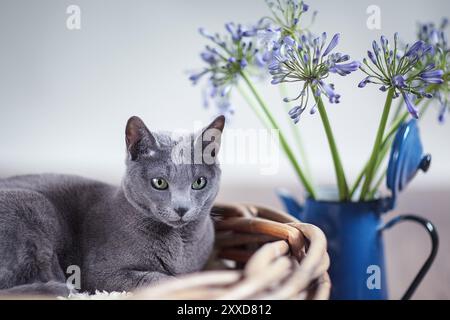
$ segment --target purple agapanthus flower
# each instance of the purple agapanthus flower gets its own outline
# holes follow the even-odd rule
[[[233,114],[229,110],[234,110],[230,102],[231,92],[232,88],[237,84],[240,72],[245,69],[258,64],[257,55],[260,50],[255,44],[256,36],[259,30],[257,26],[246,27],[240,24],[231,23],[224,24],[226,32],[222,35],[209,33],[203,28],[199,28],[199,33],[210,41],[211,41],[200,54],[200,58],[205,65],[201,70],[190,74],[189,78],[194,85],[204,78],[207,78],[206,85],[203,91],[204,105],[209,107],[209,100],[214,101],[221,114]]]
[[[274,56],[272,61],[269,65],[269,70],[272,76],[272,84],[292,82],[301,82],[301,87],[300,92],[296,97],[283,99],[286,103],[294,101],[299,101],[299,105],[294,106],[289,113],[290,117],[297,123],[301,115],[308,105],[309,100],[315,100],[311,95],[318,97],[322,95],[328,98],[330,103],[339,103],[340,99],[340,95],[336,92],[333,84],[325,82],[330,73],[335,73],[341,76],[345,76],[357,70],[360,64],[356,61],[350,61],[350,56],[337,53],[332,53],[339,41],[339,34],[334,35],[327,46],[327,34],[323,33],[318,37],[314,37],[309,34],[296,35],[296,37],[286,36],[280,42],[278,46],[279,48]],[[315,105],[310,109],[315,111]]]
[[[199,28],[199,33],[210,42],[199,55],[205,67],[190,74],[189,78],[193,84],[197,84],[204,79],[206,84],[203,90],[204,105],[208,106],[210,101],[214,102],[220,111],[232,109],[230,102],[232,89],[237,85],[244,71],[250,76],[264,79],[268,74],[268,65],[273,61],[274,57],[280,55],[280,39],[287,34],[300,30],[300,17],[309,10],[309,6],[302,1],[292,0],[267,0],[268,7],[272,13],[272,17],[266,17],[259,20],[256,24],[249,26],[231,22],[225,24],[225,30],[224,34],[210,33],[204,28]],[[337,66],[334,72],[347,72]]]
[[[283,36],[287,35],[292,34],[299,30],[299,23],[302,18],[303,14],[309,11],[309,6],[304,1],[292,0],[266,0],[267,5],[273,16],[264,18],[269,20],[283,31]],[[312,15],[311,25],[313,23],[317,13],[315,10]]]
[[[428,44],[432,45],[434,49],[441,48],[447,48],[448,42],[447,35],[445,34],[445,30],[449,24],[448,18],[443,18],[439,26],[433,23],[429,23],[419,24],[418,33],[417,35],[419,40],[421,40]]]
[[[258,48],[258,52],[255,53],[255,62],[256,66],[266,71],[268,64],[272,61],[273,55],[277,52],[279,48],[278,43],[281,36],[281,29],[277,27],[270,26],[266,26],[257,31],[256,38],[256,45]]]
[[[280,49],[279,42],[287,36],[291,36],[298,32],[307,32],[307,29],[300,25],[300,22],[304,14],[309,11],[309,5],[302,1],[296,0],[266,0],[266,4],[273,15],[264,17],[258,23],[259,29],[257,33],[257,37],[260,41],[256,43],[260,51],[255,55],[259,66],[267,71],[267,66],[273,59],[274,55],[279,54],[278,50]],[[310,25],[313,23],[317,12],[313,12]]]
[[[367,75],[358,85],[359,88],[365,87],[367,83],[372,83],[380,85],[380,91],[386,91],[390,89],[394,89],[394,97],[402,96],[405,102],[408,112],[415,118],[419,118],[419,113],[414,103],[415,98],[429,98],[433,96],[425,90],[432,84],[441,84],[443,81],[443,76],[444,72],[433,63],[423,64],[424,58],[433,52],[433,46],[422,40],[417,41],[412,46],[407,45],[402,55],[398,47],[398,36],[397,32],[394,36],[393,48],[392,49],[387,38],[382,36],[379,44],[374,40],[372,44],[372,51],[368,51],[369,62],[365,57],[363,64],[360,68]]]
[[[450,107],[448,99],[448,92],[446,97],[445,98],[441,91],[437,91],[439,92],[436,92],[435,97],[438,99],[440,108],[439,107],[439,112],[438,119],[440,123],[443,123],[445,120],[448,113],[449,113]]]
[[[419,113],[417,107],[414,105],[413,98],[412,96],[408,94],[403,91],[402,94],[404,100],[408,111],[414,118],[418,118],[419,117]]]
[[[432,50],[425,56],[419,68],[423,65],[435,65],[439,70],[425,70],[420,74],[421,78],[435,85],[431,91],[438,103],[439,110],[438,117],[439,122],[444,122],[445,117],[448,112],[450,99],[449,95],[450,91],[449,72],[450,74],[450,51],[446,31],[449,24],[448,18],[443,18],[440,24],[431,23],[419,24],[418,33],[418,38],[422,41],[431,46]]]

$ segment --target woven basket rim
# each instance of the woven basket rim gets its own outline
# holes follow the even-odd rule
[[[216,240],[214,261],[230,260],[236,263],[237,269],[213,270],[205,270],[181,276],[138,291],[131,299],[225,299],[229,300],[244,299],[329,299],[331,284],[327,271],[330,264],[325,235],[319,228],[311,224],[304,223],[284,212],[275,208],[247,203],[243,204],[216,203],[212,211],[215,218]]]

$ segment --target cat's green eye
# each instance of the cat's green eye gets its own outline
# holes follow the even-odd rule
[[[200,190],[204,188],[206,186],[207,182],[206,178],[204,177],[199,177],[194,181],[192,185],[192,189],[196,190]]]
[[[166,180],[162,178],[153,178],[151,181],[152,186],[156,189],[159,190],[166,190],[168,188],[168,184]]]

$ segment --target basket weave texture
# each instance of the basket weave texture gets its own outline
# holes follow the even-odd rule
[[[327,271],[330,263],[325,236],[319,228],[313,225],[304,223],[285,213],[274,209],[252,205],[239,205],[217,204],[213,209],[215,220],[216,236],[215,249],[211,259],[204,271],[182,276],[142,290],[133,294],[133,299],[300,299],[329,299],[331,284]]]

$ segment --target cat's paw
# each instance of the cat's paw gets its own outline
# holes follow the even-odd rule
[[[173,279],[177,278],[176,277],[158,272],[147,272],[143,277],[140,282],[139,281],[138,287],[143,287],[152,286]]]
[[[72,288],[65,283],[61,282],[52,281],[43,283],[38,282],[36,283],[22,285],[18,286],[8,289],[4,290],[0,290],[0,295],[32,295],[55,296],[68,297],[71,293],[75,292]]]

